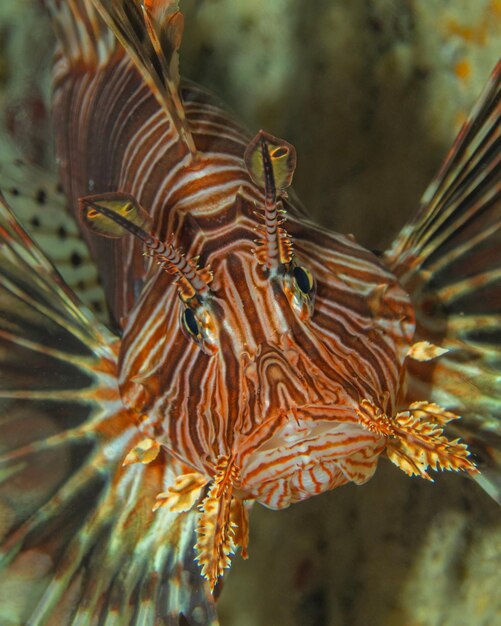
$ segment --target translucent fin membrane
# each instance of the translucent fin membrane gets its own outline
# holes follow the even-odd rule
[[[194,557],[198,511],[173,512],[165,507],[153,513],[152,504],[158,491],[167,490],[187,468],[162,452],[148,465],[137,463],[121,467],[129,451],[138,447],[144,437],[138,430],[134,417],[121,404],[117,380],[117,340],[75,296],[22,228],[0,196],[0,622],[1,626],[89,626],[96,623],[133,626],[218,624],[209,585],[202,579]]]
[[[500,503],[501,496],[501,254],[501,61],[495,69],[486,88],[460,132],[440,171],[424,195],[421,208],[414,219],[405,226],[384,258],[386,263],[410,294],[416,314],[416,342],[431,342],[446,352],[439,360],[430,362],[408,361],[409,402],[425,397],[462,416],[462,420],[446,426],[448,431],[461,436],[474,454],[482,474],[477,480]]]

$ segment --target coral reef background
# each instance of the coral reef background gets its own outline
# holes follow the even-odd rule
[[[420,196],[436,170],[501,52],[501,0],[309,0],[180,0],[187,22],[182,54],[182,73],[214,90],[254,132],[261,127],[296,144],[299,160],[294,186],[305,204],[324,224],[340,232],[352,232],[362,244],[382,250],[417,206]],[[374,478],[364,487],[348,486],[277,513],[256,506],[252,516],[250,558],[246,563],[236,558],[220,602],[222,626],[492,626],[501,623],[501,516],[499,507],[471,481],[452,475],[437,476],[435,485],[409,479],[383,460]],[[53,157],[50,137],[49,70],[53,38],[39,0],[3,0],[0,6],[0,120],[26,158],[51,168]],[[2,143],[0,161],[7,157]]]

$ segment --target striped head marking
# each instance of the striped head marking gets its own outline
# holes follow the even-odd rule
[[[349,481],[364,482],[374,473],[377,458],[384,447],[384,437],[362,425],[357,411],[364,400],[382,411],[391,411],[397,399],[400,371],[408,344],[411,315],[409,301],[396,282],[371,253],[360,248],[351,240],[323,230],[289,212],[286,229],[277,223],[276,203],[287,203],[282,182],[287,179],[273,168],[251,184],[237,195],[232,206],[224,211],[217,229],[200,223],[184,239],[195,256],[186,257],[171,239],[165,243],[152,233],[148,215],[133,197],[118,193],[87,197],[80,200],[84,220],[93,231],[112,238],[132,234],[143,242],[146,253],[166,271],[160,271],[152,264],[143,290],[124,326],[119,363],[121,400],[136,413],[146,434],[167,451],[190,468],[172,492],[160,495],[160,505],[178,506],[175,498],[191,489],[190,502],[202,501],[197,552],[203,573],[214,583],[229,562],[228,550],[237,540],[230,529],[246,527],[244,501],[254,500],[278,509]],[[284,156],[280,146],[271,149],[259,139],[261,159]],[[209,534],[224,527],[217,554],[209,554]],[[195,220],[192,216],[183,223],[184,234]],[[129,458],[142,458],[141,449]],[[246,540],[243,534],[238,541],[244,547]],[[260,238],[256,249],[256,228]]]
[[[261,133],[250,143],[245,158],[251,180],[222,212],[216,228],[214,220],[178,215],[186,257],[171,238],[164,242],[152,232],[148,214],[133,197],[116,192],[81,199],[82,218],[94,232],[111,238],[132,234],[142,241],[146,254],[162,267],[162,272],[152,263],[142,293],[124,324],[119,363],[121,396],[125,405],[136,413],[146,434],[191,470],[181,481],[182,489],[199,490],[192,500],[207,497],[200,522],[198,552],[202,569],[213,583],[229,562],[225,555],[231,542],[232,514],[244,519],[244,509],[234,501],[256,500],[272,508],[280,508],[347,482],[364,483],[372,474],[386,441],[380,432],[366,428],[358,415],[362,402],[370,402],[376,412],[391,414],[397,401],[401,367],[407,348],[412,324],[409,300],[374,256],[348,239],[320,229],[289,210],[285,224],[283,209],[289,206],[286,190],[291,181],[295,158],[291,147]],[[214,560],[207,552],[207,528],[228,528],[228,537],[221,539],[222,553]],[[204,516],[215,509],[225,518],[217,522]],[[172,493],[164,501],[172,504]]]
[[[172,241],[163,242],[150,232],[147,216],[137,202],[124,194],[95,196],[81,200],[83,213],[95,232],[116,236],[129,232],[141,239],[148,253],[168,271],[160,272],[152,266],[146,286],[125,324],[120,359],[120,383],[123,402],[151,426],[151,435],[182,461],[211,480],[222,455],[233,468],[238,467],[238,491],[245,497],[279,508],[350,480],[363,483],[371,475],[382,447],[381,436],[362,427],[357,412],[362,400],[369,400],[383,411],[392,410],[398,392],[400,369],[407,348],[408,330],[402,320],[411,319],[409,302],[391,275],[383,269],[375,257],[348,239],[322,230],[289,211],[286,232],[275,205],[288,206],[286,194],[295,162],[292,146],[261,133],[250,144],[244,158],[252,181],[223,212],[217,227],[199,221],[191,239],[188,218],[183,225],[184,245],[194,256],[186,258]]]

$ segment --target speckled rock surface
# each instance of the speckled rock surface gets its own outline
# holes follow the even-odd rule
[[[186,31],[182,61],[183,72],[220,94],[253,130],[262,127],[296,144],[299,158],[295,187],[305,203],[324,223],[341,232],[353,232],[362,243],[383,249],[414,209],[501,51],[501,2],[497,0],[349,0],[184,0]],[[256,506],[251,519],[250,559],[244,563],[237,556],[220,601],[222,626],[497,626],[501,621],[501,511],[474,483],[451,475],[439,476],[434,485],[407,478],[383,460],[373,480],[363,487],[349,486],[277,513]],[[2,118],[15,126],[20,145],[35,159],[50,161],[46,108],[47,73],[42,72],[50,56],[51,38],[34,2],[26,0],[4,0],[0,5],[0,104]]]

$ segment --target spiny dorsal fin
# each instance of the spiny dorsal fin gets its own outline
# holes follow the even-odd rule
[[[73,0],[69,2],[65,0],[44,0],[52,20],[53,26],[65,57],[72,66],[94,68],[107,61],[115,48],[115,40],[109,30],[100,18],[96,10],[92,5],[91,0]]]
[[[193,138],[187,124],[183,105],[179,92],[178,50],[181,42],[184,22],[182,15],[178,10],[178,0],[92,0],[106,22],[134,62],[191,154],[195,157],[196,149]]]

